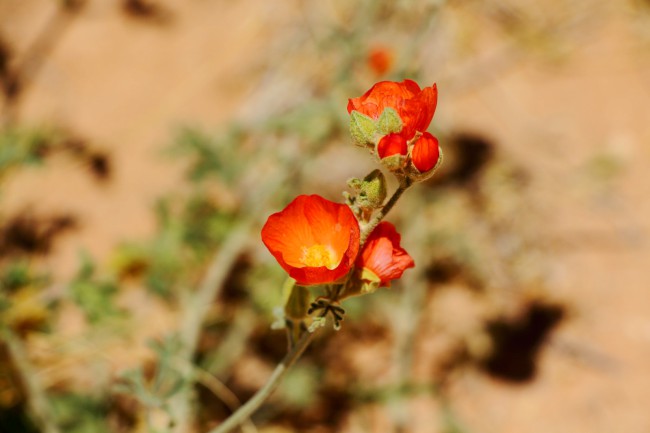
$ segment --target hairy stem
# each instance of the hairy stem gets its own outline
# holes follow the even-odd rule
[[[265,385],[250,399],[220,425],[208,433],[226,433],[231,431],[240,425],[252,415],[272,393],[277,387],[289,369],[302,354],[314,338],[316,331],[312,332],[306,332],[293,348],[283,359],[275,369]]]
[[[395,205],[401,196],[414,182],[406,176],[400,180],[400,184],[388,201],[363,228],[361,233],[360,242],[360,247],[363,247],[369,235]]]

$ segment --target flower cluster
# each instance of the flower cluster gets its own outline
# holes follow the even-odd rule
[[[263,242],[285,271],[300,285],[311,285],[335,283],[345,277],[353,267],[360,271],[364,279],[383,287],[389,286],[391,280],[400,278],[404,270],[414,266],[413,260],[400,245],[400,237],[392,224],[384,221],[373,230],[360,253],[360,233],[359,224],[353,213],[347,205],[335,203],[316,195],[299,195],[285,209],[270,216],[262,230]]]
[[[422,89],[414,81],[406,80],[400,83],[387,81],[379,82],[360,97],[350,99],[347,108],[351,116],[351,133],[356,144],[370,149],[389,170],[408,176],[416,180],[423,180],[431,176],[442,160],[438,139],[427,131],[435,112],[438,94],[436,85]]]
[[[437,102],[437,85],[421,89],[414,81],[406,80],[400,83],[384,81],[376,84],[361,97],[350,99],[347,108],[351,116],[350,132],[356,144],[369,148],[385,166],[399,179],[400,187],[387,202],[386,180],[380,170],[375,170],[363,179],[352,179],[348,183],[353,193],[344,193],[346,204],[335,203],[317,195],[299,195],[285,209],[270,216],[262,229],[262,240],[273,256],[299,287],[321,285],[326,287],[326,299],[319,298],[304,315],[320,308],[332,312],[337,327],[343,311],[337,303],[346,297],[370,293],[381,287],[390,287],[391,280],[400,279],[405,270],[414,266],[413,258],[401,247],[401,238],[394,226],[382,220],[403,192],[415,182],[427,179],[441,162],[441,154],[437,139],[426,131],[433,117]],[[287,315],[293,319],[302,315],[303,309],[294,307]],[[302,288],[300,296],[289,296],[288,304],[295,304],[306,292]]]

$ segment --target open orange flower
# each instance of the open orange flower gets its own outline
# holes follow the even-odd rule
[[[399,279],[406,269],[414,267],[414,261],[406,251],[400,246],[401,238],[392,224],[388,222],[381,222],[372,232],[365,243],[362,251],[356,261],[356,267],[361,270],[370,271],[379,283],[379,287],[390,287],[390,280]]]
[[[347,108],[348,112],[357,111],[375,120],[380,117],[385,108],[391,107],[397,112],[403,123],[403,127],[400,133],[407,141],[413,138],[416,132],[425,132],[431,122],[435,112],[438,94],[436,85],[422,89],[413,80],[406,80],[400,83],[388,81],[382,81],[377,83],[361,97],[350,99]]]
[[[299,195],[283,210],[270,216],[262,229],[262,240],[269,250],[285,271],[301,285],[311,285],[335,282],[347,274],[353,265],[359,251],[360,235],[358,222],[348,206],[332,202],[317,195]]]

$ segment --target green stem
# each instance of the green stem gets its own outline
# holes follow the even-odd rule
[[[182,327],[178,330],[182,345],[178,355],[183,359],[191,360],[196,350],[203,323],[209,312],[214,300],[217,296],[237,259],[247,246],[249,241],[250,230],[256,222],[254,215],[258,215],[266,203],[265,199],[282,184],[288,175],[288,171],[280,171],[274,176],[264,178],[264,183],[247,198],[242,215],[246,215],[230,233],[228,237],[220,247],[197,291],[192,293],[183,308]],[[170,398],[169,404],[171,416],[175,424],[171,430],[172,433],[184,433],[190,430],[192,412],[191,397],[193,388],[189,386]],[[260,154],[260,160],[265,155]]]
[[[240,425],[252,415],[272,393],[277,387],[289,369],[302,354],[314,338],[316,331],[312,333],[306,332],[289,353],[283,359],[275,369],[265,385],[250,399],[220,425],[208,433],[226,433],[231,431]]]
[[[38,377],[37,372],[31,363],[22,342],[8,327],[0,327],[0,340],[4,342],[11,357],[14,365],[19,374],[25,390],[28,411],[39,428],[44,433],[60,433],[60,430],[56,424],[55,415],[47,397],[43,386]]]
[[[369,235],[395,205],[401,196],[414,182],[406,176],[400,180],[400,185],[390,198],[389,200],[373,218],[368,224],[363,227],[360,239],[360,247],[363,247]]]
[[[226,405],[230,410],[234,411],[241,407],[241,403],[237,397],[228,387],[209,372],[184,359],[180,359],[176,361],[180,366],[182,368],[187,368],[192,371],[192,374],[196,380],[208,389]],[[247,418],[242,420],[242,433],[257,433],[258,431],[254,424]]]
[[[207,315],[212,304],[212,300],[216,298],[226,279],[230,270],[249,242],[249,232],[253,222],[252,218],[247,218],[242,221],[232,232],[215,255],[209,268],[198,290],[184,305],[182,324],[179,334],[181,345],[178,355],[181,359],[190,360],[195,352],[204,320]],[[184,390],[173,395],[169,400],[170,414],[175,423],[171,433],[182,433],[188,431],[192,412],[190,395],[192,388],[188,386]],[[185,375],[189,371],[184,371]]]

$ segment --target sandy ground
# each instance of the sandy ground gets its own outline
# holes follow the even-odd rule
[[[509,53],[511,43],[488,38],[479,49],[447,63],[443,69],[426,58],[422,61],[425,78],[438,82],[441,94],[435,123],[451,130],[479,131],[492,139],[503,153],[530,173],[529,192],[541,215],[538,235],[552,250],[552,295],[576,307],[554,334],[550,346],[542,352],[539,374],[533,382],[522,385],[505,384],[472,371],[455,380],[450,393],[458,416],[471,432],[650,432],[650,418],[646,408],[650,395],[650,297],[648,293],[650,253],[650,178],[646,167],[650,161],[650,33],[650,18],[626,6],[616,7],[594,2],[590,12],[557,47],[561,56],[530,55],[501,62],[499,52]],[[157,2],[172,15],[159,21],[127,17],[116,2],[91,1],[74,17],[21,97],[16,114],[22,124],[61,125],[111,154],[115,169],[112,183],[91,182],[82,169],[65,159],[38,171],[27,171],[9,179],[3,187],[2,206],[8,212],[30,205],[37,209],[71,212],[80,218],[81,228],[67,236],[48,261],[60,278],[69,276],[81,247],[102,261],[117,242],[126,239],[143,239],[155,229],[151,208],[154,199],[179,183],[179,167],[159,155],[177,125],[189,123],[211,129],[242,114],[260,78],[258,55],[271,47],[280,15],[287,21],[295,18],[291,8],[259,0],[237,1]],[[56,13],[54,2],[31,0],[27,2],[0,2],[0,35],[11,43],[17,53],[25,52],[44,24]],[[414,419],[421,420],[419,431],[426,432],[437,417],[426,400],[413,403]],[[614,177],[605,179],[590,174],[589,165],[602,156],[620,168]],[[452,27],[455,14],[450,11],[446,25]]]

